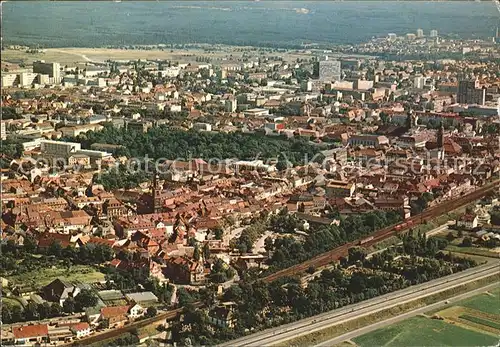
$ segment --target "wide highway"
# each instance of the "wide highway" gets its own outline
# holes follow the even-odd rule
[[[317,331],[351,320],[374,313],[409,302],[470,282],[496,274],[500,273],[499,262],[495,262],[487,264],[425,283],[409,287],[399,291],[387,294],[355,304],[351,305],[292,323],[274,328],[269,329],[231,341],[221,345],[221,347],[264,346],[269,346]]]

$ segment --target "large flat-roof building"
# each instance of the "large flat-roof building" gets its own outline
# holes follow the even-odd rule
[[[40,147],[42,155],[55,156],[67,157],[76,152],[81,150],[81,144],[77,143],[58,141],[46,140],[42,140],[40,143]]]
[[[327,57],[326,60],[319,61],[314,64],[314,76],[318,78],[319,80],[324,81],[340,81],[342,76],[341,75],[341,62],[337,60],[329,60]]]
[[[38,73],[24,72],[23,71],[20,75],[19,80],[19,86],[30,86],[37,82],[38,82]]]
[[[1,86],[2,88],[11,87],[17,85],[19,82],[19,74],[13,73],[3,73],[1,77]]]
[[[61,81],[60,64],[58,63],[48,63],[43,60],[39,60],[41,61],[37,61],[33,62],[33,72],[47,75],[51,78],[53,78],[53,82],[56,83],[60,83]]]
[[[484,105],[486,100],[486,88],[481,88],[478,80],[462,80],[458,82],[457,99],[458,104],[473,104]]]

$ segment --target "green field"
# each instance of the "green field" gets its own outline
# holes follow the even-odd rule
[[[493,258],[499,258],[499,254],[491,251],[490,250],[486,248],[468,247],[463,247],[451,244],[446,247],[445,251],[450,251],[456,253],[475,255],[484,257]]]
[[[490,293],[500,298],[500,286],[497,287],[497,288],[489,290],[489,294]]]
[[[482,294],[456,303],[455,305],[475,309],[487,313],[499,315],[500,313],[500,297],[498,289],[490,292],[492,294]]]
[[[77,281],[87,283],[91,283],[104,280],[104,274],[100,272],[92,266],[78,265],[67,267],[55,266],[51,268],[45,268],[32,271],[18,275],[9,276],[7,279],[12,283],[16,284],[31,285],[38,287],[43,286],[48,284],[57,278],[70,282]]]
[[[380,329],[353,339],[357,345],[370,347],[375,346],[392,346],[396,347],[405,346],[490,346],[498,344],[498,339],[492,336],[469,330],[438,320],[422,317],[414,317],[386,328]]]
[[[500,330],[500,324],[497,323],[489,320],[474,316],[466,314],[464,315],[459,316],[459,318],[475,323],[489,327]]]

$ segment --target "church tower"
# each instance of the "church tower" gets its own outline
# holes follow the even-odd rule
[[[153,176],[152,193],[152,209],[154,213],[160,213],[162,209],[161,204],[161,199],[159,196],[160,191],[158,188],[158,177],[156,167],[153,171]]]
[[[405,126],[407,130],[408,131],[412,129],[416,124],[416,119],[414,111],[410,107],[410,109],[407,113],[406,123]]]
[[[444,127],[441,121],[441,124],[438,130],[437,137],[437,154],[439,159],[444,160],[445,156],[444,141]]]
[[[444,147],[444,127],[442,123],[441,124],[438,130],[437,137],[437,144],[439,149],[443,149]]]

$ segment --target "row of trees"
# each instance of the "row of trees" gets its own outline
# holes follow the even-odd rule
[[[36,240],[31,236],[27,235],[24,239],[23,245],[17,245],[12,240],[0,245],[1,251],[6,260],[10,257],[18,260],[22,259],[29,262],[32,257],[31,255],[36,253],[48,256],[52,256],[64,260],[68,260],[73,264],[91,265],[96,264],[100,264],[114,259],[114,250],[108,245],[89,243],[76,248],[71,246],[63,247],[59,241],[55,240],[46,248],[38,248]],[[38,262],[51,261],[50,257],[37,257]],[[3,260],[5,265],[9,261]]]
[[[40,250],[48,255],[70,260],[74,264],[85,264],[83,265],[100,264],[112,260],[114,257],[114,252],[110,246],[99,244],[89,244],[83,245],[78,248],[72,247],[70,246],[63,248],[59,242],[55,241],[45,250]]]
[[[20,305],[12,305],[7,302],[4,302],[2,308],[2,322],[7,324],[19,322],[27,321],[50,318],[61,316],[63,311],[61,306],[57,303],[50,303],[46,302],[42,304],[37,304],[33,302],[28,303],[28,304],[24,310]]]

